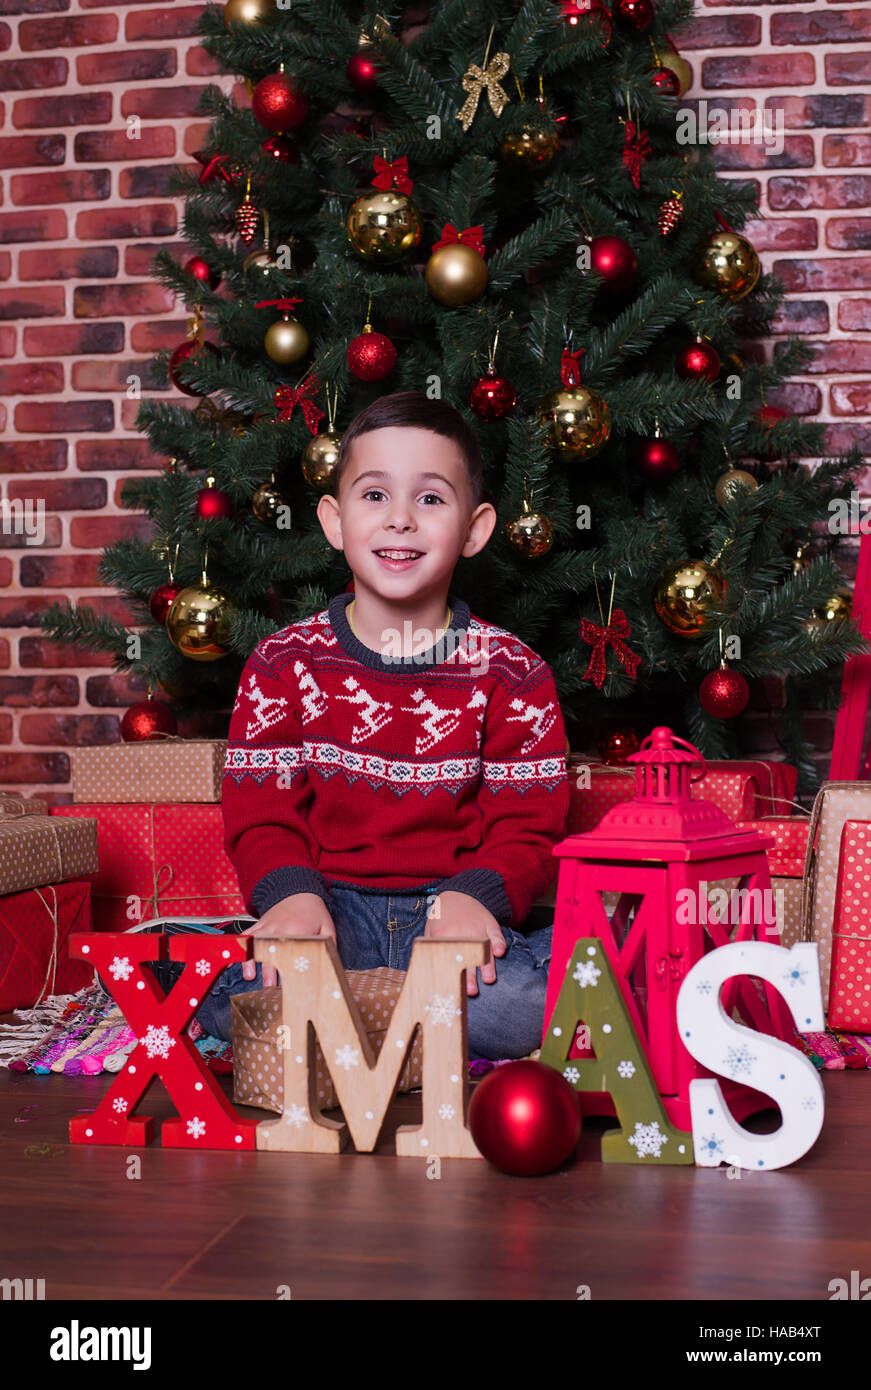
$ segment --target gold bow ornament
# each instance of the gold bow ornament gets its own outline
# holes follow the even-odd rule
[[[506,76],[510,67],[510,55],[506,52],[498,52],[483,69],[473,62],[469,67],[462,79],[463,88],[469,95],[457,115],[463,126],[464,131],[467,131],[476,113],[482,91],[486,89],[492,110],[498,119],[501,115],[503,110],[509,99],[506,93],[500,85],[500,80]]]

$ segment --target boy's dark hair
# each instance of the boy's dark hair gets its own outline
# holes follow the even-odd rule
[[[342,436],[336,467],[333,476],[333,495],[338,497],[340,481],[347,464],[354,441],[361,434],[386,427],[416,427],[429,430],[453,441],[458,447],[465,460],[470,486],[473,507],[477,507],[484,498],[482,457],[474,430],[455,407],[443,400],[429,398],[424,392],[408,390],[379,397],[356,416]]]

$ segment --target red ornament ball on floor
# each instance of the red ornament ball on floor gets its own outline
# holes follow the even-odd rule
[[[475,1088],[469,1107],[469,1129],[483,1156],[503,1172],[514,1175],[531,1176],[550,1172],[559,1166],[574,1152],[581,1134],[582,1120],[579,1100],[573,1088],[558,1071],[537,1061],[525,1059],[494,1068]]]
[[[743,712],[749,700],[749,686],[743,675],[729,668],[721,668],[707,674],[701,684],[699,692],[700,703],[705,711],[711,716],[726,719],[735,717]]]

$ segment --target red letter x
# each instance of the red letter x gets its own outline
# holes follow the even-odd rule
[[[163,1122],[161,1137],[163,1147],[254,1149],[257,1122],[239,1118],[189,1036],[183,1030],[213,983],[227,965],[247,958],[251,939],[234,936],[117,933],[100,935],[79,933],[69,939],[70,955],[91,962],[111,991],[139,1042],[94,1114],[70,1120],[70,1142],[144,1146],[154,1139],[154,1118],[131,1114],[155,1076],[160,1076],[181,1117]],[[142,969],[143,962],[165,958],[168,939],[170,959],[185,961],[187,966],[167,996],[163,993],[151,972]]]

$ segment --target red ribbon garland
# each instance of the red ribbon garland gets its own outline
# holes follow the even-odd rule
[[[255,307],[261,307],[273,305],[277,306],[283,310],[288,310],[303,302],[302,298],[296,297],[286,297],[255,302]]]
[[[444,225],[441,234],[441,240],[432,246],[433,253],[443,247],[456,243],[467,245],[484,257],[485,253],[485,247],[482,240],[483,230],[482,225],[467,228],[460,232],[453,224],[449,222]]]
[[[302,411],[307,425],[312,435],[318,434],[320,420],[324,417],[325,412],[321,410],[311,398],[320,390],[320,382],[317,375],[313,375],[300,386],[295,388],[284,384],[277,388],[274,395],[274,404],[279,409],[278,421],[291,420],[295,406],[299,405]]]
[[[592,680],[598,690],[602,688],[606,674],[606,653],[608,646],[612,647],[619,661],[631,679],[635,680],[641,657],[630,650],[624,639],[632,635],[624,610],[614,608],[608,626],[602,627],[586,619],[580,619],[579,636],[585,641],[591,644],[593,649],[584,679]]]
[[[652,148],[647,135],[638,128],[635,122],[629,120],[625,121],[625,139],[622,164],[627,168],[636,190],[640,189],[641,165],[652,155]]]
[[[562,384],[567,387],[580,384],[580,369],[579,360],[585,350],[581,348],[571,353],[567,348],[562,351],[560,370],[560,376]]]
[[[376,187],[383,190],[395,185],[403,194],[410,194],[413,188],[413,183],[408,176],[408,157],[402,156],[390,162],[376,155],[373,161],[376,173],[371,182]]]

